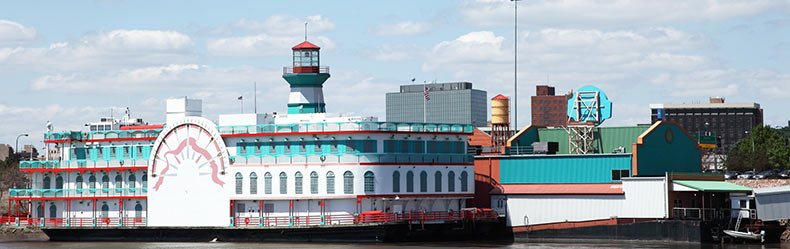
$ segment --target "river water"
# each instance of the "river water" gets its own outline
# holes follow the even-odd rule
[[[111,249],[127,249],[190,248],[230,248],[234,249],[249,248],[286,248],[291,249],[308,248],[339,249],[349,248],[353,249],[360,248],[428,248],[434,249],[449,248],[525,248],[548,249],[592,248],[694,248],[717,249],[721,248],[730,249],[746,249],[779,248],[790,249],[790,243],[780,244],[727,244],[723,246],[716,244],[657,243],[653,242],[625,242],[621,241],[611,242],[590,242],[580,241],[557,243],[504,243],[458,242],[424,243],[381,243],[359,244],[327,243],[156,243],[150,242],[146,243],[134,242],[51,242],[39,239],[0,239],[0,248],[50,248]]]

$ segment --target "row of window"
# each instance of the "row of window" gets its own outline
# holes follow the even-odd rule
[[[55,179],[55,183],[53,187],[50,176],[45,176],[43,179],[43,184],[42,189],[64,189],[64,181],[62,175],[57,175]],[[137,177],[133,174],[129,174],[127,178],[127,188],[135,188],[136,182]],[[75,189],[83,189],[84,184],[84,179],[82,175],[77,175],[75,183]],[[88,183],[87,188],[92,189],[96,189],[96,184],[97,178],[93,175],[88,176]],[[110,179],[109,175],[104,174],[101,179],[102,187],[106,189],[109,188]],[[122,186],[123,180],[120,174],[117,174],[114,179],[115,185],[117,187]],[[143,173],[142,178],[142,187],[147,189],[147,175]]]
[[[367,140],[340,140],[318,141],[288,141],[266,142],[241,142],[237,143],[237,156],[262,155],[291,155],[300,154],[304,155],[313,154],[343,154],[366,153],[378,153],[376,140],[369,139]],[[465,149],[466,142],[462,141],[432,141],[410,140],[383,140],[383,147],[384,153],[410,153],[459,154],[466,153]]]
[[[346,171],[343,175],[343,194],[354,194],[354,174],[350,171]],[[369,170],[364,173],[364,192],[368,193],[375,192],[375,174]],[[294,194],[303,194],[304,175],[298,171],[294,175]],[[326,172],[326,194],[335,194],[335,175],[332,171]],[[288,194],[288,174],[282,171],[279,175],[279,194]],[[253,171],[249,176],[249,194],[258,194],[258,175]],[[317,172],[313,171],[309,174],[310,180],[310,194],[318,194],[318,180],[319,176]],[[401,192],[401,183],[400,178],[402,174],[398,171],[394,171],[392,177],[392,192],[397,193]],[[273,176],[269,171],[264,174],[264,194],[272,194],[272,186]],[[420,179],[419,192],[428,192],[428,173],[424,170],[420,172]],[[454,171],[449,171],[447,175],[447,192],[455,192],[456,176]],[[239,171],[235,175],[235,194],[243,194],[243,185],[244,177]],[[442,185],[443,178],[441,170],[434,173],[434,192],[442,192]],[[415,192],[414,187],[414,172],[410,170],[406,174],[406,192]],[[468,192],[468,172],[462,171],[460,175],[460,184],[461,192]]]
[[[343,175],[343,194],[353,194],[354,182],[354,176],[352,172],[346,171]],[[335,174],[330,170],[326,175],[326,194],[335,194]],[[374,173],[367,171],[364,175],[365,184],[364,187],[365,192],[375,192],[374,177]],[[303,174],[297,171],[294,175],[294,194],[303,194]],[[288,175],[284,172],[279,173],[279,194],[288,194]],[[318,173],[313,170],[310,174],[310,194],[318,194]],[[264,174],[264,194],[272,194],[272,175],[269,171]],[[243,189],[242,185],[244,176],[237,172],[235,175],[235,194],[243,194]],[[258,190],[257,183],[258,177],[256,173],[252,172],[249,177],[250,181],[250,194],[257,194]]]
[[[288,141],[266,142],[241,142],[237,143],[237,155],[241,156],[258,155],[291,155],[300,154],[304,155],[309,154],[334,154],[357,153],[377,153],[376,140],[329,140],[327,141]]]
[[[445,153],[460,154],[465,153],[465,146],[466,142],[460,141],[431,141],[409,140],[384,140],[384,153],[426,153],[426,148],[428,153],[436,154],[437,153],[441,154]]]
[[[74,148],[72,151],[72,158],[80,160],[86,159],[93,160],[134,160],[143,159],[147,160],[150,154],[152,146],[148,145],[134,145],[130,146],[106,146],[100,147],[78,148]]]
[[[400,183],[400,177],[401,175],[399,171],[394,171],[392,177],[392,192],[397,193],[401,192]],[[420,172],[420,185],[419,192],[428,192],[428,173],[424,170]],[[406,192],[414,192],[414,173],[410,169],[406,174]],[[437,170],[434,174],[434,192],[442,192],[442,172]],[[447,192],[455,192],[455,186],[456,180],[455,172],[449,170],[447,177],[448,187]],[[460,178],[461,192],[465,192],[468,191],[468,173],[465,171],[461,171]]]

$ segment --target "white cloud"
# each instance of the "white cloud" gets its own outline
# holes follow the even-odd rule
[[[192,48],[192,40],[186,35],[173,31],[149,30],[116,30],[109,32],[100,34],[90,38],[85,39],[84,41],[95,42],[97,47],[109,50],[128,52],[133,51],[137,52],[142,51],[184,51]]]
[[[653,25],[680,22],[701,22],[756,15],[769,10],[788,9],[788,1],[722,0],[694,1],[678,0],[656,1],[633,1],[613,0],[591,1],[566,1],[540,0],[536,1],[518,1],[519,24],[543,27],[618,27],[638,25]],[[504,0],[471,0],[463,3],[458,6],[463,21],[474,26],[508,26],[513,25],[514,8],[513,2]]]
[[[505,38],[501,36],[496,36],[492,31],[478,31],[465,34],[452,41],[443,41],[435,45],[422,67],[424,71],[430,71],[435,70],[444,65],[458,64],[462,67],[471,63],[478,63],[501,62],[511,59],[503,49],[503,42]]]
[[[99,73],[74,73],[45,75],[32,80],[29,85],[35,90],[44,90],[58,92],[81,92],[104,93],[118,92],[131,93],[150,93],[152,89],[166,89],[172,92],[190,92],[196,89],[212,89],[209,91],[216,91],[225,88],[231,89],[235,86],[246,86],[256,81],[261,82],[283,82],[279,77],[281,71],[274,69],[264,69],[245,66],[237,67],[213,67],[204,65],[188,64],[170,64],[172,65],[115,70]]]
[[[376,60],[381,61],[400,61],[412,59],[416,58],[425,53],[425,49],[414,44],[384,44],[373,50],[366,51],[366,55],[367,54]]]
[[[326,17],[319,15],[306,16],[302,18],[289,15],[274,15],[262,20],[258,20],[242,19],[235,23],[218,27],[209,31],[210,34],[231,34],[240,32],[245,33],[264,33],[282,35],[304,35],[304,23],[308,22],[308,35],[333,30],[336,25]]]
[[[37,33],[35,29],[27,27],[19,23],[7,20],[0,19],[0,45],[9,45],[20,44],[33,41],[37,38]]]
[[[61,42],[53,43],[48,47],[32,47],[0,48],[0,64],[2,69],[11,70],[17,70],[21,69],[34,71],[59,72],[81,70],[101,70],[110,68],[123,68],[131,66],[152,65],[165,65],[173,63],[181,63],[192,60],[195,56],[192,51],[193,43],[190,37],[174,31],[146,30],[115,30],[91,35],[87,35],[74,42]]]
[[[422,34],[430,32],[432,28],[431,25],[425,22],[420,22],[406,21],[404,22],[395,23],[389,24],[381,24],[370,28],[369,32],[376,35],[385,36],[408,36]]]
[[[237,56],[242,57],[257,56],[280,55],[287,51],[293,46],[303,41],[303,37],[297,36],[278,36],[263,34],[257,35],[214,39],[208,40],[206,44],[208,52],[213,55],[226,56]],[[335,49],[335,44],[329,38],[322,36],[314,36],[316,37],[310,38],[311,42],[321,47],[323,51]]]
[[[671,96],[678,97],[720,96],[725,97],[735,95],[738,91],[739,78],[736,70],[709,69],[675,74],[659,74],[650,81],[671,92]]]

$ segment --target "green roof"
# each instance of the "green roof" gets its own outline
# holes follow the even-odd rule
[[[612,153],[613,150],[621,146],[625,148],[625,153],[632,153],[632,144],[637,143],[637,138],[649,128],[649,126],[633,126],[629,127],[595,127],[595,141],[593,145],[595,153]],[[545,142],[559,142],[559,149],[558,154],[568,154],[569,145],[568,132],[562,128],[538,128],[538,141]]]
[[[750,188],[728,182],[724,181],[710,181],[688,180],[675,180],[672,182],[681,185],[701,191],[723,191],[727,192],[742,191],[752,191],[752,189]]]

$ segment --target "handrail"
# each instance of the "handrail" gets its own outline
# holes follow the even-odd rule
[[[370,223],[401,222],[418,223],[469,220],[498,219],[498,215],[496,211],[490,210],[464,210],[462,211],[414,211],[399,213],[353,214],[329,215],[291,216],[259,216],[255,215],[251,216],[237,216],[231,217],[232,226],[290,226],[313,225],[328,225],[347,224]]]
[[[39,198],[62,197],[83,197],[87,198],[94,197],[115,197],[138,196],[146,196],[147,191],[147,187],[135,187],[131,188],[92,188],[70,189],[9,189],[9,197],[22,198]]]
[[[92,159],[65,160],[35,161],[22,161],[18,164],[20,169],[57,169],[80,168],[94,168],[117,167],[136,167],[147,166],[148,160],[147,158],[143,159],[143,158],[134,160],[130,159],[124,160],[119,160],[114,158],[109,160],[99,159],[94,160]]]
[[[274,133],[326,132],[335,131],[390,131],[413,132],[440,132],[463,133],[472,133],[474,129],[474,125],[458,124],[420,123],[392,122],[384,122],[360,121],[358,122],[340,122],[318,123],[302,123],[280,124],[243,125],[237,126],[219,126],[217,127],[222,135],[243,134]]]

